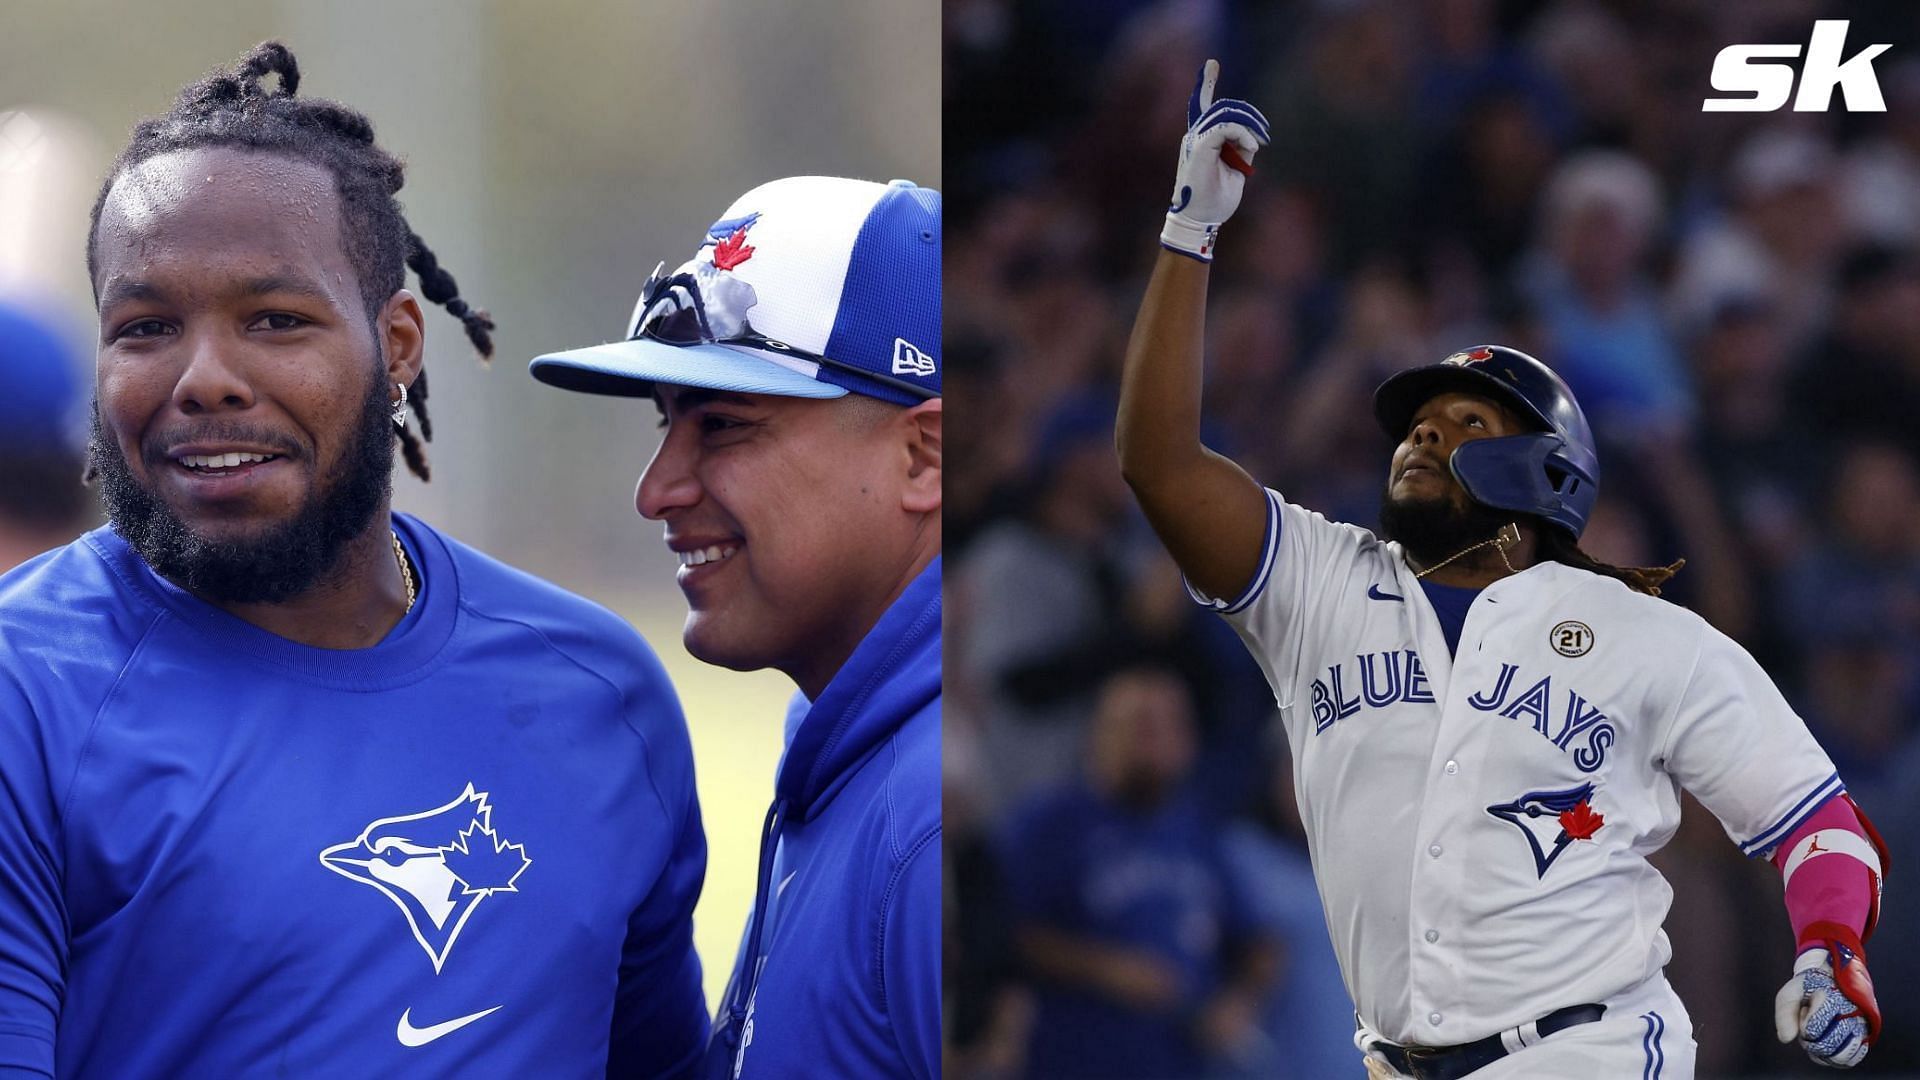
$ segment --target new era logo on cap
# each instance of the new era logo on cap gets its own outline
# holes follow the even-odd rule
[[[892,374],[928,377],[936,375],[937,370],[934,358],[903,338],[895,338],[892,366]]]
[[[908,405],[940,394],[941,284],[941,202],[939,193],[899,179],[888,184],[834,177],[792,177],[766,183],[742,195],[706,231],[692,258],[669,277],[699,306],[705,324],[694,338],[646,332],[651,296],[642,296],[628,340],[538,357],[531,366],[534,377],[566,389],[644,397],[656,383],[825,399],[853,391]]]

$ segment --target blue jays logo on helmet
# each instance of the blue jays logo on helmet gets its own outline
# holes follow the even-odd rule
[[[330,846],[319,853],[321,863],[335,873],[379,890],[399,908],[437,973],[477,905],[495,894],[518,892],[515,883],[531,863],[522,844],[511,843],[493,832],[489,796],[468,783],[460,795],[442,806],[418,813],[378,819],[367,825],[355,839]]]
[[[1456,366],[1484,362],[1493,358],[1495,354],[1492,347],[1482,346],[1470,350],[1466,350],[1454,353],[1447,357],[1442,363]]]
[[[1552,864],[1574,840],[1589,840],[1605,823],[1604,817],[1592,810],[1591,801],[1595,785],[1589,782],[1573,788],[1554,790],[1530,791],[1516,799],[1485,808],[1489,814],[1513,825],[1525,836],[1534,858],[1538,876],[1542,878]]]

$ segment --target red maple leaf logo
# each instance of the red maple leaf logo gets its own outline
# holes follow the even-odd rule
[[[1604,817],[1592,810],[1588,801],[1583,800],[1570,809],[1561,813],[1557,819],[1569,839],[1588,840],[1605,822]]]
[[[742,226],[716,245],[713,258],[713,262],[716,268],[722,270],[732,270],[752,256],[756,249],[745,243],[747,230],[747,226]]]

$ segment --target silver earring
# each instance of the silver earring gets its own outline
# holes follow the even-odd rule
[[[398,428],[404,430],[407,422],[406,417],[407,402],[408,398],[407,389],[404,384],[394,383],[395,388],[399,391],[399,398],[390,415],[392,420]]]

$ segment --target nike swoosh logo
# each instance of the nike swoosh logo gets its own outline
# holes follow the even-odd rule
[[[1402,596],[1382,592],[1377,584],[1370,586],[1367,594],[1369,599],[1384,601],[1404,601],[1404,597]]]
[[[404,1011],[397,1028],[397,1038],[402,1045],[409,1047],[423,1046],[491,1014],[504,1006],[496,1006],[485,1010],[422,1028],[414,1027],[410,1022],[410,1007]]]

